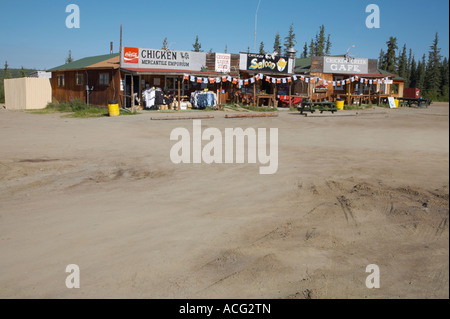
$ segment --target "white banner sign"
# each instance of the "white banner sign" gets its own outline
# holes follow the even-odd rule
[[[215,56],[215,71],[218,72],[224,73],[228,73],[230,72],[231,64],[231,54],[226,54],[216,53]]]
[[[200,71],[206,66],[206,53],[202,52],[196,52],[178,51],[158,49],[148,49],[124,47],[122,51],[121,62],[121,67],[139,69],[166,69],[177,70]]]
[[[368,59],[362,59],[339,57],[324,57],[323,72],[325,73],[329,73],[358,74],[368,74]]]

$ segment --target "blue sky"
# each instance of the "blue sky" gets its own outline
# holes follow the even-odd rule
[[[114,51],[118,52],[120,24],[123,24],[123,46],[160,48],[166,36],[173,50],[191,50],[197,34],[204,51],[224,52],[226,44],[230,53],[238,53],[254,46],[255,14],[258,0],[240,0],[148,1],[58,0],[0,0],[0,67],[7,60],[11,68],[20,67],[46,69],[63,64],[70,49],[75,59],[109,53],[109,42],[114,41]],[[449,2],[445,0],[370,0],[313,1],[297,0],[272,1],[262,0],[258,15],[257,48],[262,40],[267,50],[273,47],[275,35],[279,31],[283,39],[287,35],[290,24],[294,23],[298,52],[318,31],[320,25],[325,24],[326,32],[331,34],[332,54],[344,54],[351,45],[357,45],[350,53],[362,58],[378,58],[380,49],[384,49],[390,36],[397,37],[399,46],[407,45],[418,58],[427,53],[437,31],[443,56],[449,57]],[[379,5],[381,13],[381,29],[366,29],[365,20],[368,15],[365,11],[366,6],[371,3]],[[67,15],[65,11],[67,4],[78,4],[81,12],[81,29],[67,29],[65,23]]]

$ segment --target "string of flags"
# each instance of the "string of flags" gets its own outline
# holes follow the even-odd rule
[[[267,81],[268,83],[279,84],[286,84],[298,81],[299,80],[308,83],[315,83],[327,87],[331,85],[335,87],[343,86],[352,83],[357,82],[368,85],[376,84],[393,84],[393,80],[389,80],[389,77],[378,79],[368,79],[356,76],[344,80],[336,81],[328,81],[319,77],[312,77],[300,75],[295,75],[283,78],[278,78],[267,76],[262,73],[248,79],[238,79],[230,76],[214,77],[198,77],[186,74],[184,74],[184,80],[195,83],[206,84],[210,84],[228,82],[232,83],[240,87],[255,83],[256,81],[263,80]]]

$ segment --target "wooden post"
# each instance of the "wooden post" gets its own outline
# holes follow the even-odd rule
[[[273,92],[274,90],[273,97],[273,107],[275,108],[277,91],[277,86],[275,82],[274,87],[274,88]]]
[[[255,108],[256,104],[256,79],[255,82],[253,84],[253,105]]]
[[[292,81],[289,85],[289,107],[292,108]]]
[[[221,77],[220,88],[219,101],[219,105],[222,105],[223,104],[222,97],[223,87],[222,82],[223,84],[222,79]]]
[[[178,85],[178,112],[181,112],[181,79],[183,79],[182,77],[180,80],[179,78]]]
[[[347,99],[347,104],[350,105],[351,103],[351,97],[350,92],[351,88],[349,84],[348,85],[346,80],[345,84],[346,83]]]
[[[134,96],[134,77],[132,73],[131,76],[131,108],[133,113],[135,111]]]

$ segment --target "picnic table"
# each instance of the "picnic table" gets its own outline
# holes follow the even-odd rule
[[[418,106],[416,107],[420,107],[424,106],[427,108],[431,105],[432,101],[432,100],[425,98],[408,98],[401,97],[397,98],[400,102],[402,106],[408,105],[407,106],[411,107],[414,105]]]
[[[323,112],[328,111],[333,113],[338,111],[337,107],[336,109],[336,104],[332,102],[318,102],[306,101],[302,101],[302,102],[298,107],[298,109],[302,115],[304,111],[305,112],[309,112],[314,113],[317,109],[322,114]]]

